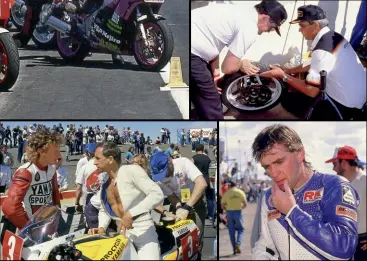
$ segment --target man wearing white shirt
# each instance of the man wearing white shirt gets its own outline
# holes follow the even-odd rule
[[[203,246],[203,239],[205,220],[207,213],[207,206],[205,200],[205,191],[208,186],[203,175],[190,159],[182,157],[175,159],[170,158],[163,152],[157,152],[150,158],[150,166],[152,178],[160,187],[172,206],[176,209],[176,221],[180,220],[184,220],[188,218],[192,219],[198,227],[200,232],[200,243],[201,241],[199,252],[200,253]],[[156,208],[160,211],[164,211],[162,205]]]
[[[11,170],[8,166],[4,164],[4,155],[1,151],[0,154],[0,193],[5,193],[9,187],[10,186],[11,178]]]
[[[302,65],[288,70],[283,70],[278,67],[270,67],[273,69],[260,75],[262,76],[283,79],[291,88],[297,91],[286,94],[283,99],[282,104],[285,109],[299,117],[303,118],[315,100],[319,98],[321,82],[320,81],[320,71],[327,71],[326,84],[326,93],[328,101],[320,101],[314,108],[311,119],[328,120],[340,119],[340,115],[344,120],[348,120],[358,115],[366,102],[366,73],[363,66],[354,50],[348,41],[340,34],[329,29],[328,25],[328,21],[324,12],[319,6],[313,5],[306,5],[298,8],[298,17],[290,23],[293,24],[298,23],[300,31],[306,40],[312,40],[311,51],[311,64],[307,66]],[[303,80],[290,76],[294,73],[308,72],[307,78]]]
[[[132,241],[137,251],[140,260],[160,260],[160,247],[157,234],[155,228],[150,212],[158,205],[163,203],[163,194],[158,185],[153,182],[143,168],[135,164],[121,166],[121,152],[115,143],[107,142],[97,145],[95,163],[98,170],[107,172],[109,179],[101,186],[101,202],[103,206],[100,209],[98,218],[99,222],[98,228],[90,229],[88,234],[104,233],[112,220],[117,221],[119,225],[118,231],[122,230]]]
[[[67,178],[67,170],[66,168],[61,166],[62,164],[62,158],[60,157],[57,162],[56,167],[57,180],[59,188],[59,192],[66,191],[68,187]]]
[[[196,9],[191,11],[191,28],[190,83],[192,81],[190,93],[191,99],[195,106],[199,118],[217,120],[223,119],[220,97],[215,87],[215,81],[217,81],[220,75],[219,64],[219,54],[225,46],[228,46],[228,52],[222,64],[222,72],[225,74],[232,74],[240,70],[251,75],[255,74],[260,70],[247,60],[240,60],[255,41],[258,35],[275,30],[280,36],[279,27],[287,18],[287,13],[283,6],[276,1],[263,1],[250,9],[236,5],[224,4],[211,5]]]
[[[84,184],[86,179],[85,174],[85,170],[86,166],[90,160],[94,157],[94,155],[96,144],[94,143],[90,143],[86,145],[86,156],[79,160],[76,171],[76,180],[75,182],[77,186],[76,191],[76,200],[75,204],[77,212],[81,212],[83,208],[83,204],[84,203],[80,204],[80,200],[82,197],[83,193],[85,193],[85,184]],[[84,196],[83,201],[86,201],[86,198]],[[94,164],[91,164],[91,169],[93,165]]]

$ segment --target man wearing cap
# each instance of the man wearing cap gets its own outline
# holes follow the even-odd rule
[[[89,176],[98,176],[99,173],[97,169],[94,165],[94,157],[95,153],[96,143],[88,143],[86,146],[87,156],[88,162],[81,166],[77,171],[76,176],[76,180],[75,182],[77,186],[76,193],[76,199],[75,206],[77,211],[80,212],[82,211],[82,206],[86,206],[89,202],[91,197],[96,193],[91,188],[91,178],[89,181]],[[80,200],[82,197],[84,193],[83,201],[82,199],[82,204],[80,204]],[[94,181],[98,181],[98,179],[93,179]]]
[[[157,152],[150,158],[150,167],[153,181],[154,181],[158,184],[170,203],[176,210],[176,221],[188,219],[192,219],[198,227],[200,232],[200,243],[201,241],[199,252],[200,253],[203,246],[203,239],[205,220],[207,213],[207,208],[204,197],[204,194],[207,184],[200,170],[187,158],[183,157],[175,159],[170,158],[163,152]],[[157,208],[160,212],[164,211],[163,204]]]
[[[242,8],[237,5],[225,4],[211,5],[196,9],[191,11],[191,52],[190,59],[191,63],[190,76],[191,86],[190,95],[200,119],[212,119],[216,120],[223,119],[220,97],[215,87],[215,83],[219,78],[220,73],[219,66],[219,55],[222,49],[227,46],[229,50],[222,64],[221,69],[224,74],[230,74],[240,70],[246,74],[255,75],[260,69],[251,64],[249,60],[240,60],[255,41],[256,37],[264,32],[270,32],[275,30],[280,36],[279,27],[287,18],[287,12],[282,5],[276,1],[263,1],[252,8]]]
[[[360,202],[358,210],[358,236],[359,238],[357,248],[354,256],[354,260],[362,260],[367,254],[367,240],[366,217],[366,174],[360,171],[359,168],[363,168],[366,164],[358,159],[356,151],[353,147],[347,146],[343,146],[345,147],[336,148],[332,159],[326,161],[326,163],[333,162],[333,170],[340,176],[342,176],[349,180],[349,181],[357,191],[360,197]],[[348,193],[346,193],[342,200],[348,201]]]
[[[306,5],[298,8],[298,18],[289,23],[294,24],[299,23],[299,30],[306,40],[312,40],[311,51],[312,51],[311,64],[306,66],[305,64],[299,66],[288,70],[275,66],[271,66],[272,70],[262,73],[261,76],[281,79],[289,85],[294,92],[287,93],[282,102],[283,107],[297,116],[303,118],[320,93],[320,71],[325,70],[327,73],[326,88],[325,92],[328,98],[330,98],[328,102],[320,102],[315,108],[313,112],[313,119],[340,119],[339,112],[343,119],[350,119],[354,116],[359,113],[366,101],[366,75],[363,66],[353,48],[345,38],[340,34],[329,29],[328,25],[328,21],[324,12],[319,6],[313,5]],[[290,75],[297,73],[308,72],[306,79],[302,80]]]

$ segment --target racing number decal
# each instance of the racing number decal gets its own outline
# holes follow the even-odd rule
[[[23,239],[19,237],[11,232],[7,230],[8,231],[5,231],[4,237],[2,245],[2,259],[5,260],[21,260],[21,252],[23,245]]]
[[[198,230],[196,227],[195,229],[183,238],[181,239],[182,251],[182,260],[189,260],[193,255],[197,253],[199,248],[198,235]]]

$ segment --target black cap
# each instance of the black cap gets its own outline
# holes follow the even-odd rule
[[[326,16],[324,12],[319,6],[313,5],[306,5],[298,8],[298,15],[297,19],[294,20],[289,23],[293,24],[298,23],[304,21],[312,21],[321,20],[326,18]]]
[[[269,15],[274,22],[275,22],[278,27],[276,28],[275,29],[279,36],[281,36],[279,29],[280,26],[286,21],[287,17],[287,13],[283,5],[276,1],[272,0],[263,0],[260,4],[263,8],[267,15]]]

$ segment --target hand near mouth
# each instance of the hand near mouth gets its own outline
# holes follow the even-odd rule
[[[286,215],[289,211],[291,209],[296,205],[296,202],[288,183],[288,180],[284,180],[283,187],[284,185],[284,191],[280,188],[276,182],[275,181],[272,187],[272,200],[274,207],[280,211],[282,213]]]

